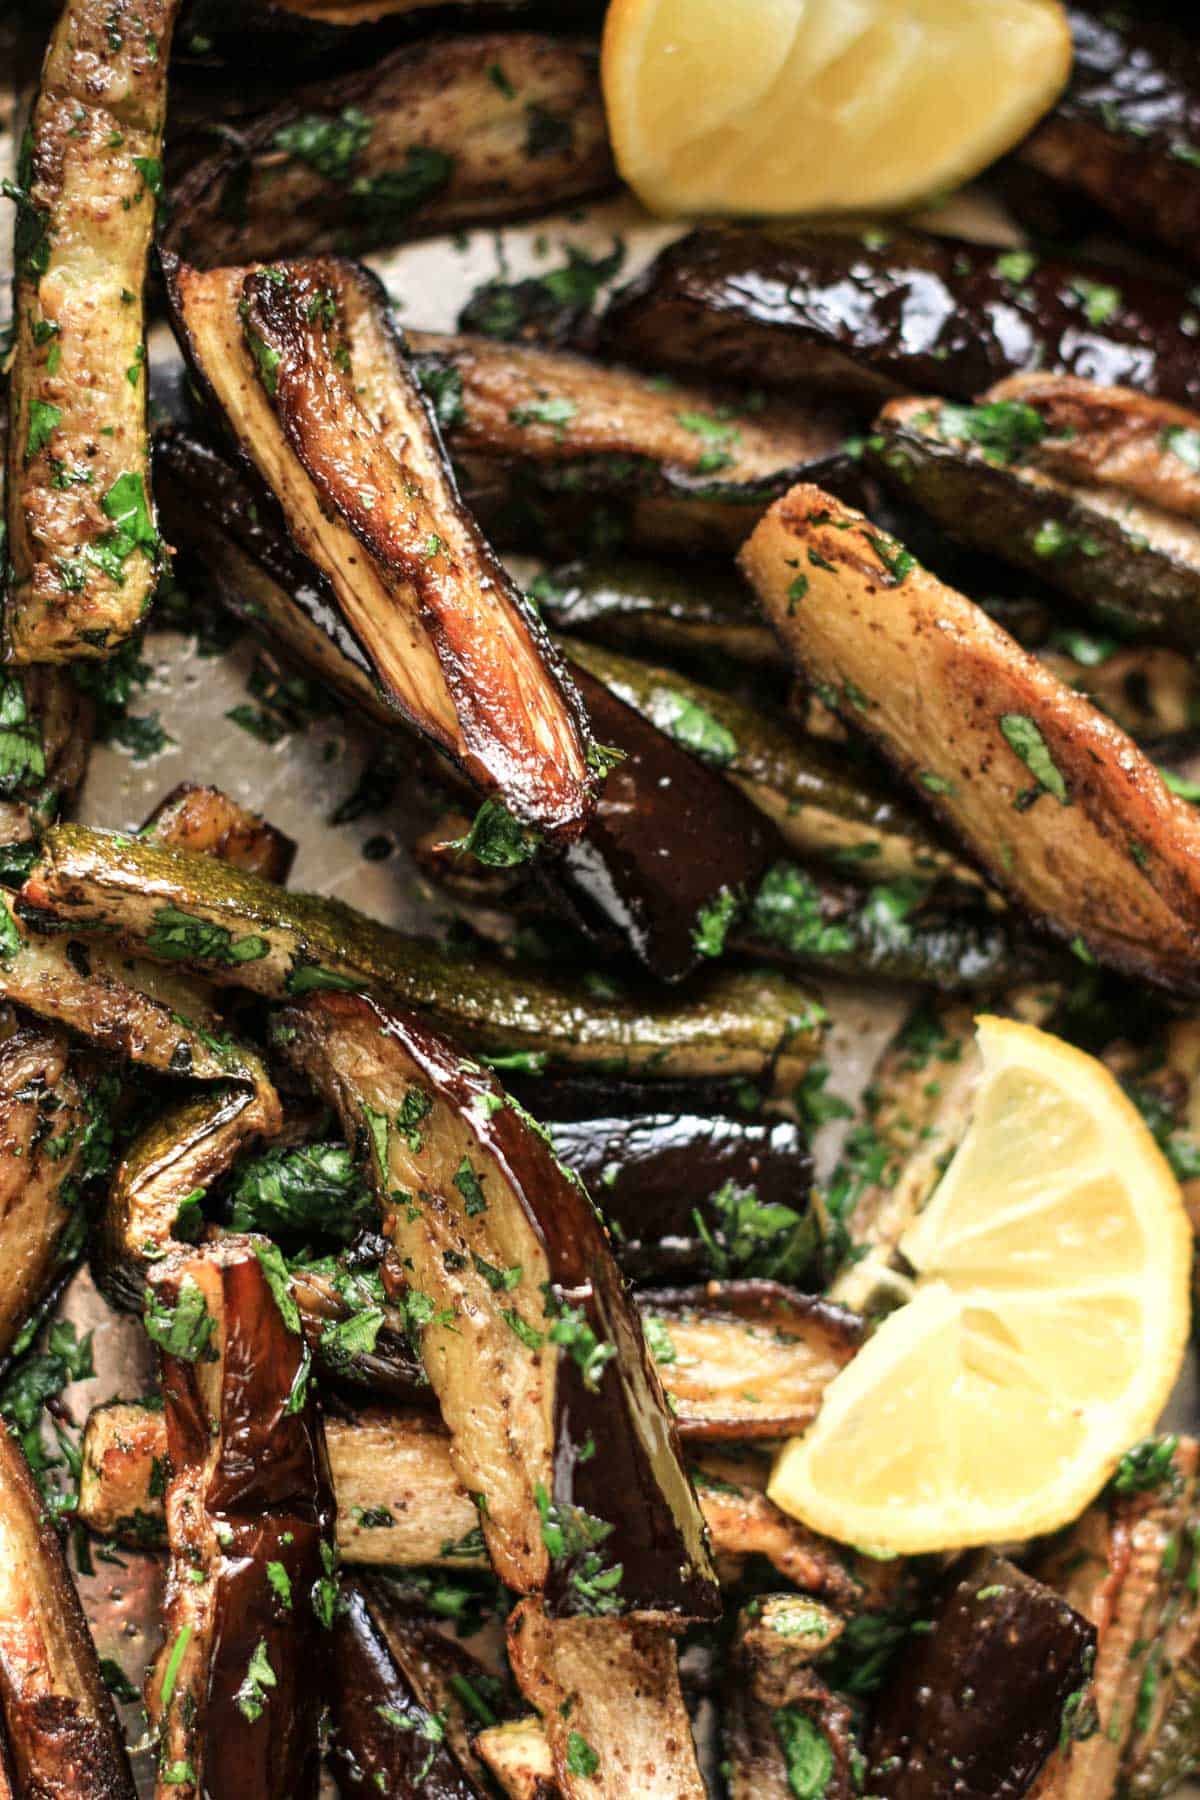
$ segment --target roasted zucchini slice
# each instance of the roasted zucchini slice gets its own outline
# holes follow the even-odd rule
[[[419,1334],[422,1358],[451,1436],[454,1465],[479,1504],[482,1530],[498,1575],[518,1592],[544,1592],[554,1613],[629,1612],[708,1618],[720,1607],[699,1513],[681,1465],[678,1436],[601,1225],[583,1189],[558,1165],[541,1133],[484,1069],[464,1059],[418,1019],[359,996],[321,994],[287,1007],[278,1018],[277,1038],[285,1054],[340,1113],[348,1138],[359,1145],[383,1211],[384,1231],[403,1261],[411,1291],[405,1303]]]
[[[143,299],[146,264],[162,182],[162,141],[168,61],[177,0],[68,0],[51,37],[20,162],[15,287],[16,344],[11,378],[7,492],[10,571],[4,629],[10,662],[48,663],[108,655],[137,628],[150,603],[162,559],[150,493]]]
[[[558,667],[539,623],[492,554],[459,499],[437,432],[408,371],[378,280],[357,265],[328,258],[263,270],[222,269],[203,274],[167,259],[167,273],[176,330],[206,390],[283,508],[290,530],[326,577],[388,703],[452,759],[484,794],[496,796],[523,825],[560,844],[580,834],[592,810],[596,760],[580,702]]]
[[[230,133],[173,185],[164,243],[189,262],[204,268],[331,251],[353,252],[486,219],[508,220],[570,204],[614,185],[594,51],[581,44],[528,32],[444,38],[401,47],[354,73],[299,92]],[[538,123],[551,114],[567,123],[550,141]]]
[[[297,844],[274,826],[215,787],[184,782],[168,794],[142,825],[142,834],[194,853],[209,855],[216,860],[278,883],[287,881]]]
[[[767,505],[805,471],[836,462],[845,433],[838,415],[780,406],[749,410],[741,395],[699,386],[665,388],[658,380],[567,352],[499,342],[486,337],[408,334],[420,382],[434,401],[469,502],[498,540],[544,550],[547,540],[541,521],[561,506],[568,521],[601,501],[619,506],[619,528],[629,542],[694,554],[733,550]]]
[[[742,562],[770,616],[811,678],[824,684],[844,719],[870,735],[970,846],[980,865],[1048,930],[1092,956],[1185,994],[1200,991],[1200,822],[1128,738],[1020,648],[975,605],[931,577],[900,545],[874,531],[864,518],[813,487],[800,487],[768,514],[743,551]],[[787,595],[797,566],[810,582],[808,600],[793,607]]]
[[[94,710],[67,668],[49,663],[9,669],[0,674],[0,729],[4,734],[5,753],[0,771],[0,836],[9,864],[38,829],[69,803],[85,775],[94,722]]]
[[[613,297],[603,321],[603,338],[619,355],[660,367],[710,371],[771,389],[783,386],[833,393],[866,407],[905,390],[970,400],[1003,376],[1034,368],[1130,386],[1189,405],[1200,403],[1200,379],[1192,346],[1192,306],[1183,288],[1102,265],[1060,263],[962,240],[875,229],[857,234],[742,227],[703,227],[667,246],[643,274]]]
[[[648,1621],[607,1618],[552,1619],[535,1599],[525,1599],[513,1610],[508,1627],[509,1660],[519,1688],[540,1715],[549,1746],[557,1789],[565,1800],[622,1800],[634,1792],[643,1800],[704,1800],[707,1791],[697,1764],[688,1715],[680,1688],[674,1639],[665,1629]]]
[[[89,940],[88,955],[96,959],[95,936],[112,933],[128,948],[280,1000],[321,988],[376,989],[432,1013],[482,1052],[498,1055],[529,1051],[556,1065],[604,1065],[609,1073],[648,1070],[659,1076],[769,1076],[786,1089],[799,1080],[818,1051],[825,1016],[817,1001],[801,984],[761,970],[721,970],[669,1000],[605,981],[603,993],[585,979],[552,981],[536,970],[477,955],[460,959],[430,943],[386,928],[336,902],[288,892],[256,877],[168,847],[71,826],[52,827],[24,890],[24,902]],[[48,954],[45,939],[31,937],[8,970]]]
[[[0,1638],[0,1716],[14,1783],[9,1791],[15,1796],[88,1796],[98,1800],[135,1800],[135,1789],[112,1704],[58,1535],[16,1440],[5,1423],[0,1423],[0,1614],[5,1622]],[[0,1750],[0,1787],[5,1780]]]
[[[1079,449],[1041,447],[1054,427],[1030,400],[987,398],[974,408],[915,398],[889,402],[876,422],[873,457],[878,469],[956,536],[1040,577],[1127,635],[1140,635],[1192,650],[1200,643],[1200,520],[1165,511],[1145,496],[1151,481],[1160,499],[1200,485],[1186,470],[1173,474],[1179,457],[1165,446],[1166,423],[1151,426],[1155,441],[1135,445],[1122,427],[1101,425],[1097,414],[1117,410],[1111,399],[1119,390],[1094,389],[1096,404],[1080,393],[1091,384],[1079,384],[1073,416],[1087,414],[1090,429]],[[1151,405],[1132,395],[1119,412],[1149,425],[1142,408]],[[1090,461],[1094,471],[1085,483],[1063,477],[1065,465],[1079,472]],[[1171,407],[1166,416],[1189,419],[1196,416]],[[1128,473],[1118,486],[1114,479],[1120,461]]]
[[[1089,1678],[1095,1659],[1096,1629],[1052,1590],[998,1556],[983,1559],[947,1596],[928,1635],[917,1637],[881,1695],[869,1745],[867,1783],[882,1800],[936,1800],[956,1790],[964,1796],[1020,1796],[1028,1793],[1055,1747],[1094,1727],[1094,1703]]]
[[[320,1415],[308,1385],[309,1363],[296,1319],[263,1246],[231,1240],[219,1248],[171,1257],[156,1267],[147,1303],[147,1329],[161,1347],[169,1465],[165,1504],[171,1563],[164,1613],[165,1641],[147,1681],[147,1704],[159,1737],[158,1793],[166,1800],[180,1784],[202,1794],[222,1767],[235,1766],[250,1792],[277,1800],[316,1800],[320,1768],[318,1727],[328,1640],[336,1608],[332,1499]]]

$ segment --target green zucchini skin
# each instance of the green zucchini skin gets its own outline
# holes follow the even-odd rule
[[[1200,529],[1183,520],[1170,520],[1169,539],[1160,532],[1166,517],[1145,506],[1121,508],[1094,489],[1082,491],[1014,462],[991,461],[979,448],[938,429],[941,418],[955,419],[937,400],[892,402],[878,419],[877,446],[867,452],[882,477],[919,504],[950,534],[1046,581],[1105,624],[1123,633],[1190,649],[1200,646]],[[1159,527],[1159,543],[1146,533]]]
[[[254,876],[172,848],[74,826],[52,827],[22,895],[32,924],[57,921],[81,938],[112,934],[129,947],[139,944],[148,958],[204,972],[219,985],[236,985],[278,1000],[321,989],[379,991],[422,1009],[486,1053],[543,1052],[550,1064],[702,1077],[771,1074],[783,1089],[795,1083],[819,1051],[824,1014],[812,993],[796,981],[765,970],[719,970],[678,997],[608,983],[609,998],[599,998],[585,979],[551,979],[520,966],[477,955],[461,960],[430,942],[386,928],[336,901],[286,891]]]

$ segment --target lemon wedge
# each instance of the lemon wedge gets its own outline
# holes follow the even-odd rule
[[[650,211],[666,216],[714,213],[776,215],[895,208],[910,205],[965,182],[1022,138],[1053,102],[1069,77],[1072,39],[1059,0],[736,0],[612,0],[604,24],[602,78],[610,134],[620,172]]]
[[[1047,1033],[1014,1021],[985,1017],[976,1022],[983,1069],[970,1127],[932,1198],[899,1245],[916,1272],[913,1298],[890,1317],[829,1386],[814,1426],[779,1452],[767,1492],[782,1509],[835,1540],[910,1555],[1029,1538],[1059,1528],[1079,1514],[1108,1479],[1125,1449],[1152,1430],[1180,1370],[1188,1331],[1192,1240],[1178,1184],[1139,1114],[1103,1064]]]

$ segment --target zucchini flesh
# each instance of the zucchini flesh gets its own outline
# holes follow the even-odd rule
[[[1111,965],[1183,993],[1200,992],[1200,823],[1128,738],[1021,649],[977,607],[929,575],[906,551],[818,489],[800,486],[761,522],[741,558],[768,612],[809,676],[827,687],[845,721],[868,733],[960,836],[989,876],[1052,933]],[[787,592],[796,557],[809,569],[811,603],[789,610]]]
[[[542,1592],[555,1614],[613,1610],[707,1618],[719,1605],[698,1511],[681,1466],[678,1437],[650,1366],[642,1331],[587,1195],[557,1163],[540,1131],[479,1065],[464,1060],[418,1019],[358,996],[323,994],[284,1009],[277,1030],[283,1052],[339,1110],[349,1141],[359,1144],[383,1212],[384,1231],[402,1259],[412,1291],[405,1304],[420,1330],[421,1355],[451,1436],[454,1465],[480,1505],[482,1529],[497,1573],[518,1592]]]
[[[518,820],[553,841],[567,842],[582,830],[594,805],[590,745],[581,706],[561,675],[538,624],[461,505],[434,425],[410,377],[378,281],[358,265],[318,258],[281,269],[196,271],[166,261],[175,328],[205,388],[286,513],[290,529],[321,569],[389,704],[458,764],[481,791],[499,797]]]
[[[615,178],[605,132],[594,51],[583,45],[529,32],[455,37],[404,46],[352,74],[297,91],[282,103],[251,118],[236,139],[191,163],[173,188],[164,245],[198,267],[212,267],[332,251],[353,252],[490,218],[505,220],[562,206],[611,186]],[[549,115],[565,123],[545,154],[531,155],[528,146],[538,120]]]
[[[28,664],[107,656],[135,631],[150,603],[162,559],[150,494],[144,330],[144,274],[162,180],[162,140],[168,60],[177,0],[69,0],[52,35],[20,161],[15,300],[17,333],[12,375],[8,461],[9,585],[4,625],[9,661]]]

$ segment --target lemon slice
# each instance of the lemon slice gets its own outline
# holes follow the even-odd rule
[[[983,1070],[969,1130],[927,1207],[901,1240],[901,1250],[917,1272],[913,1299],[889,1317],[829,1388],[814,1426],[778,1454],[768,1493],[782,1509],[835,1539],[898,1553],[920,1553],[1033,1537],[1072,1521],[1103,1486],[1126,1448],[1152,1430],[1178,1374],[1188,1333],[1192,1241],[1177,1182],[1139,1114],[1103,1065],[1060,1040],[1025,1024],[985,1016],[977,1022]]]
[[[1062,90],[1071,66],[1071,35],[1059,0],[736,0],[612,0],[604,25],[602,77],[610,134],[621,174],[651,211],[668,216],[703,213],[795,214],[903,207],[968,180],[1023,137]]]

